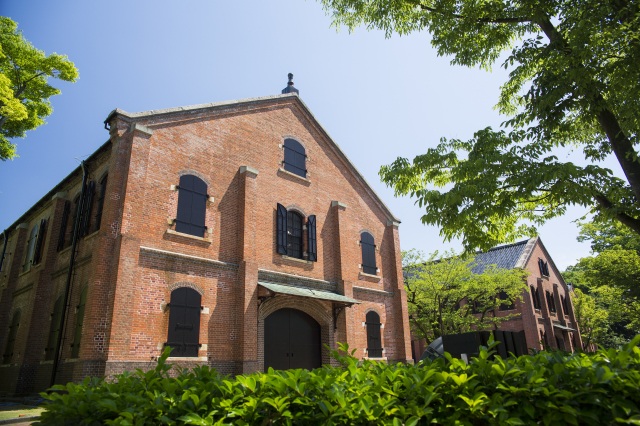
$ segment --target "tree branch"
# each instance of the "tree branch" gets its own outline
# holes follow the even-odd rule
[[[522,17],[505,17],[503,18],[483,18],[477,19],[477,22],[484,23],[507,24],[513,24],[520,23],[533,22],[532,18]],[[456,14],[446,14],[436,9],[422,4],[418,5],[422,10],[438,14],[450,16],[456,19],[462,20],[467,18],[464,15]]]
[[[621,212],[616,212],[612,214],[617,220],[631,229],[636,233],[640,234],[640,220],[639,220]],[[611,210],[615,207],[613,203],[603,194],[596,194],[594,197],[597,202],[603,210]]]

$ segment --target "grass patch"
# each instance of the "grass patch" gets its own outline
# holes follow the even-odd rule
[[[45,408],[17,404],[15,405],[0,406],[0,420],[7,420],[19,418],[24,417],[28,417],[39,416]]]

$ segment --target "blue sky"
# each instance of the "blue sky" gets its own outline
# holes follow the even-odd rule
[[[429,44],[428,33],[386,39],[381,31],[336,31],[318,2],[295,0],[248,0],[244,1],[190,0],[184,1],[148,0],[95,2],[68,0],[49,2],[30,0],[0,0],[0,14],[15,19],[26,38],[45,52],[66,54],[77,65],[81,77],[75,84],[53,82],[63,93],[51,99],[55,112],[47,119],[48,123],[17,140],[19,159],[0,163],[0,230],[10,225],[109,138],[102,122],[113,108],[133,112],[277,94],[286,86],[288,72],[292,72],[302,100],[393,212],[402,220],[400,235],[402,249],[416,248],[426,252],[460,247],[457,242],[444,243],[437,228],[420,224],[420,209],[409,198],[394,198],[391,190],[379,182],[378,168],[400,156],[412,158],[445,137],[468,138],[477,130],[503,121],[494,110],[500,84],[507,78],[502,68],[492,72],[449,66],[449,58],[439,58]],[[540,235],[556,264],[562,269],[589,254],[589,245],[576,242],[577,227],[571,222],[585,213],[580,209],[571,209],[565,218],[555,220],[540,229]]]

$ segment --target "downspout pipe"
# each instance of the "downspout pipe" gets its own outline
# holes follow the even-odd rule
[[[81,161],[81,166],[83,174],[81,192],[75,218],[69,264],[64,296],[64,300],[62,310],[62,314],[60,318],[58,339],[55,346],[53,363],[50,386],[55,384],[57,372],[59,366],[61,355],[62,343],[64,339],[66,319],[68,311],[68,306],[71,290],[78,239],[82,220],[81,214],[84,210],[85,196],[88,176],[85,161]]]
[[[8,233],[6,229],[5,229],[2,234],[3,234],[3,246],[2,253],[0,256],[0,271],[2,271],[8,243]]]

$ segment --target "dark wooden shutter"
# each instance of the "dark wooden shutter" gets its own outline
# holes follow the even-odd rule
[[[84,319],[85,308],[87,295],[87,287],[85,286],[81,293],[79,303],[77,307],[76,314],[76,319],[75,326],[73,343],[72,345],[71,358],[77,358],[79,354],[82,331]]]
[[[14,351],[14,347],[20,321],[21,311],[16,311],[13,316],[9,330],[8,337],[3,356],[3,363],[8,363],[12,361]]]
[[[198,355],[201,302],[201,295],[196,291],[190,288],[182,287],[171,292],[169,325],[167,343],[173,349],[170,356],[181,357],[195,357]]]
[[[93,201],[95,190],[95,181],[90,181],[87,185],[84,197],[83,207],[81,215],[81,225],[79,233],[79,236],[83,236],[87,234],[90,228],[91,216]]]
[[[549,291],[546,291],[546,297],[548,306],[550,311],[552,312],[556,312],[554,297]]]
[[[363,232],[361,235],[362,264],[363,273],[371,274],[376,275],[377,271],[375,253],[375,248],[374,239],[372,235],[367,232]]]
[[[317,250],[316,227],[316,215],[310,215],[307,219],[307,231],[308,253],[308,260],[313,261],[317,261]]]
[[[58,251],[62,250],[65,246],[65,241],[66,233],[70,212],[71,204],[69,200],[65,201],[61,221],[57,249]]]
[[[106,184],[107,186],[108,175],[105,175],[100,182],[100,190],[99,197],[97,201],[97,205],[95,217],[94,222],[94,230],[96,231],[100,229],[101,220],[103,211],[104,203],[106,192]]]
[[[46,229],[47,221],[46,219],[42,219],[39,226],[35,249],[33,259],[33,264],[38,264],[41,260],[43,247],[45,239],[46,233]]]
[[[178,205],[176,223],[176,231],[200,237],[204,237],[207,194],[207,187],[206,183],[196,176],[190,175],[183,175],[180,179],[179,188]]]
[[[277,206],[276,234],[277,250],[279,254],[287,255],[287,212],[286,208],[282,205],[278,203]]]
[[[61,295],[55,302],[53,311],[51,315],[51,320],[47,348],[45,348],[45,360],[53,360],[60,330],[61,324],[63,304],[63,298]]]
[[[530,290],[534,307],[534,309],[540,309],[536,288],[535,290],[533,286],[530,286]]]
[[[378,358],[382,357],[381,335],[380,331],[381,327],[380,318],[376,312],[371,311],[366,314],[367,342],[367,352],[369,358]]]
[[[287,171],[306,178],[306,152],[304,148],[300,143],[293,139],[285,139],[284,144],[284,167]]]

